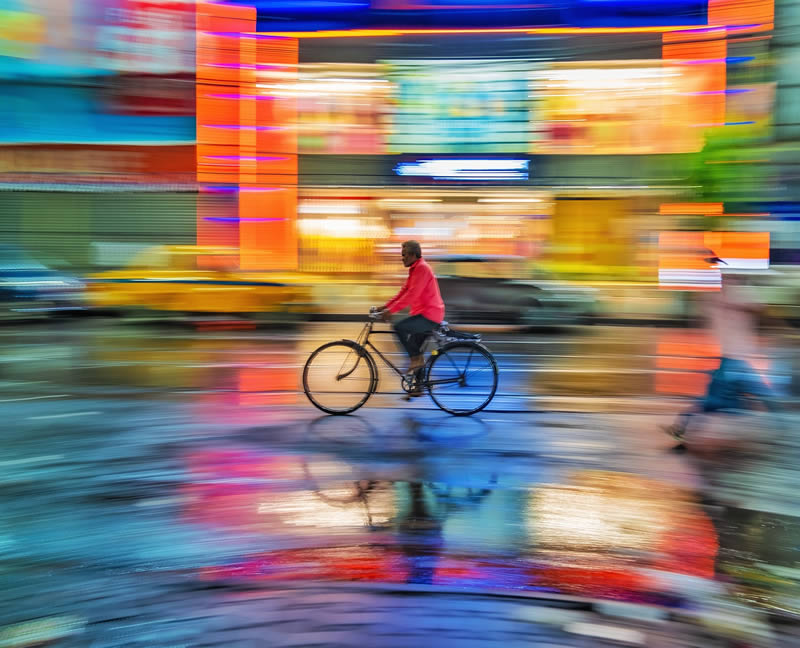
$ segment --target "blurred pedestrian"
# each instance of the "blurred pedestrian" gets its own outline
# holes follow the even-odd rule
[[[747,285],[745,272],[727,267],[727,263],[712,253],[705,260],[721,269],[721,285],[719,291],[706,294],[701,306],[709,330],[718,342],[720,350],[720,365],[712,374],[705,395],[689,409],[678,416],[673,424],[664,429],[678,442],[677,449],[683,448],[687,428],[692,416],[699,413],[727,410],[740,410],[748,408],[748,396],[757,399],[765,408],[772,409],[772,390],[751,365],[758,352],[757,326],[758,316],[764,308]]]

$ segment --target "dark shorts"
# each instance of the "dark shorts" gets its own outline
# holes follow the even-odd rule
[[[702,410],[706,412],[716,411],[724,409],[748,409],[747,395],[763,400],[769,400],[773,395],[772,390],[755,370],[745,361],[722,357],[719,368],[713,372],[705,397],[701,401]]]
[[[421,315],[415,315],[404,319],[394,324],[394,329],[401,343],[407,352],[411,357],[421,355],[421,347],[427,335],[438,327],[439,323],[434,322]]]

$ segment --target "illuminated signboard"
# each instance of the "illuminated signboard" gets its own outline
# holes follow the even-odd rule
[[[394,84],[395,106],[391,119],[391,133],[389,137],[389,151],[397,153],[524,153],[527,149],[531,131],[530,106],[528,99],[531,62],[511,60],[465,60],[389,61],[389,80]]]
[[[658,274],[660,287],[670,289],[705,290],[719,289],[722,269],[734,269],[742,271],[765,270],[769,268],[770,256],[770,232],[674,231],[661,231],[659,235],[659,263]],[[708,251],[722,259],[723,265],[710,263],[707,259]]]
[[[154,74],[163,74],[194,71],[194,3],[183,0],[112,0],[99,15],[102,19],[95,36],[96,61],[97,67],[124,72],[144,72]]]
[[[679,153],[699,151],[703,144],[704,105],[716,96],[707,90],[711,71],[703,64],[665,63],[661,61],[621,61],[617,62],[557,64],[534,74],[531,95],[540,124],[529,152],[541,154],[634,154]]]
[[[473,60],[392,61],[386,64],[395,102],[394,111],[389,117],[388,152],[393,153],[439,154],[483,154],[522,153],[545,154],[653,154],[694,152],[701,149],[709,115],[708,104],[718,98],[711,89],[715,71],[708,65],[658,61],[613,61],[542,65],[528,61]]]
[[[193,0],[90,0],[31,2],[24,0],[0,0],[0,78],[55,78],[104,75],[114,71],[154,74],[190,73],[194,71],[195,7]]]
[[[324,63],[300,65],[298,80],[291,84],[263,85],[274,96],[286,96],[296,99],[298,122],[298,145],[300,152],[320,154],[380,154],[386,152],[386,117],[389,112],[391,87],[382,66],[371,64],[343,64]]]
[[[529,172],[529,161],[522,159],[472,159],[442,158],[440,159],[424,159],[413,161],[401,162],[396,165],[395,172],[399,176],[441,180],[472,181],[514,181],[527,180]]]
[[[165,114],[134,115],[130,114],[115,114],[101,110],[94,89],[75,85],[58,87],[41,84],[5,84],[3,101],[0,105],[0,144],[107,144],[130,145],[162,145],[193,144],[195,140],[195,120],[193,116]],[[53,118],[53,106],[58,106],[58,119]]]

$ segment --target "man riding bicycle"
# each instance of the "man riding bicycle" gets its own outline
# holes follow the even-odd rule
[[[410,307],[410,316],[396,323],[393,327],[400,341],[410,358],[410,363],[407,373],[415,373],[425,365],[421,347],[428,334],[436,329],[444,319],[444,306],[440,293],[437,280],[430,265],[423,259],[420,244],[413,239],[402,243],[401,255],[404,267],[409,268],[408,277],[398,293],[381,308],[380,315],[384,321],[388,321],[391,314]],[[422,389],[418,388],[409,393],[409,396],[422,396]]]

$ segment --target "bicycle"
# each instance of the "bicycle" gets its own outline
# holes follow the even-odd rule
[[[380,314],[373,308],[357,340],[344,339],[323,344],[310,355],[303,369],[303,387],[306,395],[314,406],[328,414],[348,414],[362,407],[377,390],[379,381],[378,366],[372,352],[401,377],[401,387],[407,393],[424,388],[438,407],[444,411],[457,416],[467,416],[483,410],[493,399],[498,386],[498,371],[496,362],[490,351],[482,344],[480,335],[453,331],[445,321],[428,336],[423,347],[431,350],[424,367],[413,373],[403,373],[370,341],[371,335],[395,335],[392,330],[373,330]]]

